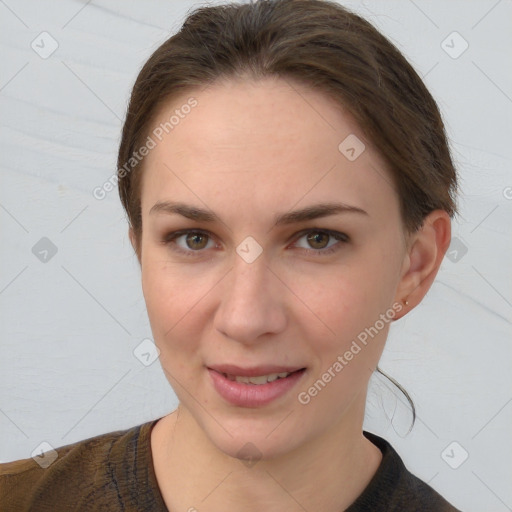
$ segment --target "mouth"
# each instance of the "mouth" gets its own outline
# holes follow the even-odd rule
[[[253,385],[261,385],[272,382],[279,379],[284,379],[288,377],[294,373],[302,371],[306,369],[304,368],[298,370],[290,372],[271,373],[266,375],[255,376],[249,377],[249,376],[226,374],[228,373],[222,373],[223,376],[231,381],[235,381],[241,383]]]
[[[243,407],[257,407],[266,405],[288,393],[302,378],[306,371],[305,367],[300,368],[270,367],[262,367],[246,369],[230,366],[216,366],[215,368],[207,367],[214,388],[221,397],[231,404]]]

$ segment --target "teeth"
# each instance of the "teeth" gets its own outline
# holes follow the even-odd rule
[[[283,372],[281,373],[275,373],[267,375],[251,377],[243,376],[236,376],[224,374],[229,380],[236,381],[242,383],[257,385],[265,384],[269,382],[273,382],[279,378],[284,378],[291,374],[288,372]]]

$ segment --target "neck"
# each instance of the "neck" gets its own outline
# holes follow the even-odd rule
[[[341,422],[322,435],[279,457],[258,460],[251,464],[227,455],[211,443],[195,420],[186,409],[181,408],[159,421],[153,430],[151,442],[156,474],[161,493],[170,512],[181,510],[191,511],[206,509],[210,512],[237,510],[243,509],[248,512],[266,510],[292,511],[317,510],[339,512],[346,509],[364,490],[375,473],[381,461],[382,455],[379,449],[362,435],[362,422],[364,415],[364,401],[359,408],[360,423]]]

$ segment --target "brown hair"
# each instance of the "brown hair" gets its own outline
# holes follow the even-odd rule
[[[142,68],[134,85],[126,116],[118,157],[118,183],[121,200],[134,233],[139,259],[142,229],[140,180],[143,160],[131,158],[146,139],[152,122],[160,107],[175,96],[229,77],[249,76],[255,79],[271,76],[294,80],[324,92],[351,113],[367,138],[371,141],[387,163],[398,195],[404,227],[410,232],[417,230],[431,211],[442,208],[452,216],[456,213],[455,197],[457,186],[456,171],[452,162],[444,126],[437,104],[416,72],[396,47],[367,21],[334,2],[325,0],[262,0],[245,4],[230,4],[196,8],[186,19],[180,31],[163,43],[153,54]],[[376,369],[400,388],[411,403],[415,417],[414,405],[405,390],[378,368]]]

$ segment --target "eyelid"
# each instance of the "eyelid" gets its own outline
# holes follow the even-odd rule
[[[329,235],[334,238],[342,238],[344,239],[339,241],[349,241],[350,237],[346,233],[330,229],[324,228],[318,228],[312,227],[314,228],[308,228],[300,231],[294,234],[291,238],[291,240],[296,240],[307,234],[312,232],[316,232],[323,233]]]

